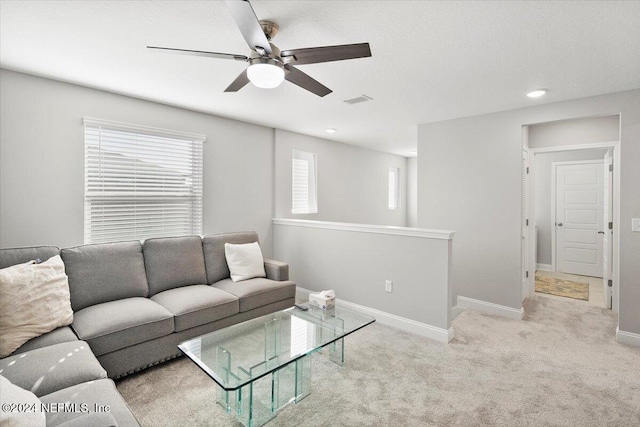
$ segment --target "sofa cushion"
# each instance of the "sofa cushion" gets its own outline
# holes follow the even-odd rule
[[[139,241],[113,243],[81,246],[63,249],[61,253],[69,280],[72,307],[75,312],[93,305],[126,298],[137,297],[145,297],[149,294],[142,251],[142,247]]]
[[[75,313],[74,320],[72,327],[80,339],[87,341],[94,353],[98,356],[139,343],[170,334],[174,331],[174,322],[172,313],[165,308],[150,299],[137,297],[108,302],[88,307]]]
[[[201,237],[198,236],[148,239],[144,242],[143,247],[147,278],[149,284],[150,296],[166,290],[183,286],[207,283]]]
[[[108,375],[94,355],[86,342],[82,341],[72,341],[36,349],[0,360],[0,373],[15,384],[40,396],[88,381],[104,378]]]
[[[96,407],[104,407],[109,406],[109,414],[116,420],[118,427],[139,427],[139,424],[118,392],[112,379],[102,379],[94,381],[87,382],[52,393],[40,398],[44,404],[52,404],[65,403],[74,404],[80,408],[83,404],[87,409],[90,414],[96,413]],[[84,416],[82,412],[64,411],[58,412],[46,412],[47,427],[54,427],[63,425],[67,422],[79,417]],[[88,423],[79,425],[94,426],[102,426],[102,424],[94,424],[90,419],[83,419]],[[113,424],[105,424],[108,426]]]
[[[239,313],[239,301],[237,297],[221,290],[208,285],[192,285],[168,290],[154,295],[151,299],[164,307],[174,315],[175,331],[177,332],[208,323]]]
[[[211,284],[230,277],[230,271],[227,264],[225,254],[225,243],[238,244],[242,244],[258,242],[258,235],[254,232],[238,232],[204,236],[202,240],[206,269],[207,279],[207,283]]]
[[[71,324],[73,317],[70,303],[69,288],[64,264],[58,254],[44,262],[38,263],[34,261],[0,269],[0,357],[6,357],[31,339],[53,330],[59,327]]]
[[[239,304],[240,312],[244,312],[276,302],[295,297],[296,286],[294,282],[288,281],[275,281],[264,278],[256,278],[240,282],[234,282],[230,279],[225,279],[217,282],[212,286],[223,290],[236,296],[240,299]]]
[[[0,268],[5,268],[14,265],[28,262],[29,261],[39,259],[43,261],[48,259],[60,253],[59,247],[54,246],[35,246],[37,247],[11,248],[0,249]]]
[[[1,405],[0,414],[0,425],[10,427],[10,426],[31,427],[46,427],[46,422],[45,413],[41,411],[40,401],[33,393],[13,384],[4,376],[0,375],[0,401]],[[14,409],[10,407],[17,404],[22,406],[23,410],[4,410],[7,409]]]
[[[77,341],[78,339],[69,326],[64,326],[28,341],[14,352],[13,351],[12,355],[20,354],[32,350],[60,343],[73,341]]]

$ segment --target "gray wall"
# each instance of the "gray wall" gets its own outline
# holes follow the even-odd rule
[[[407,227],[417,227],[418,221],[418,190],[417,161],[417,157],[409,157],[407,160],[407,203],[406,207],[407,211]]]
[[[404,157],[331,141],[277,129],[275,138],[276,204],[276,217],[383,225],[406,226],[406,158]],[[318,214],[295,215],[291,213],[291,156],[292,148],[317,153],[318,199]],[[400,198],[400,209],[388,210],[388,173],[391,166],[400,168],[401,193]]]
[[[552,234],[553,221],[551,215],[551,208],[552,162],[590,160],[603,159],[606,150],[580,150],[552,153],[543,153],[535,155],[535,223],[538,227],[537,232],[537,260],[538,264],[552,264]],[[617,122],[616,120],[616,133],[617,131]]]
[[[640,233],[631,233],[631,218],[640,216],[640,192],[637,187],[640,178],[640,90],[630,91],[532,107],[523,109],[419,125],[418,130],[419,155],[418,162],[418,223],[419,227],[457,230],[454,248],[452,277],[454,294],[486,301],[519,309],[521,305],[520,258],[521,170],[522,126],[575,118],[621,114],[621,213],[620,299],[619,328],[624,331],[640,334]],[[560,141],[573,146],[573,141]]]
[[[290,260],[290,276],[300,287],[314,291],[333,289],[339,299],[399,316],[447,330],[451,323],[450,309],[451,305],[449,276],[451,240],[329,229],[309,228],[302,226],[274,225],[275,254],[276,258]],[[388,294],[385,290],[385,280],[393,280],[393,292]]]
[[[274,133],[272,129],[78,86],[8,71],[0,70],[0,115],[2,119],[0,138],[0,245],[4,247],[51,244],[63,247],[83,244],[84,204],[84,139],[83,116],[204,134],[208,137],[204,147],[203,206],[203,230],[205,234],[243,230],[256,230],[259,234],[266,257],[272,253],[272,227],[274,179]]]

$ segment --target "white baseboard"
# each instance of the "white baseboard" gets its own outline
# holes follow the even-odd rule
[[[486,313],[500,316],[512,319],[522,320],[524,316],[524,308],[517,309],[484,301],[469,298],[462,296],[457,296],[457,305],[461,307],[475,310]]]
[[[452,307],[452,320],[456,318],[465,310],[464,307],[462,307],[458,305]]]
[[[616,341],[619,343],[640,347],[640,334],[633,333],[619,330],[619,328],[616,328]]]
[[[552,265],[548,264],[537,263],[537,270],[549,271],[553,271]]]
[[[376,318],[376,321],[382,324],[419,335],[440,342],[447,343],[454,339],[454,332],[453,328],[446,329],[437,327],[385,312],[346,301],[336,298],[336,304]],[[296,287],[297,296],[304,296],[300,299],[307,299],[309,293],[314,292],[304,288]]]

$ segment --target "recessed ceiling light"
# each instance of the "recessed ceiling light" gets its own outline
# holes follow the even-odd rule
[[[337,129],[333,128],[328,128],[330,129],[326,129],[326,132],[330,134],[336,133],[337,131]]]
[[[527,93],[527,96],[531,98],[535,98],[540,97],[544,95],[548,92],[548,89],[540,89]]]

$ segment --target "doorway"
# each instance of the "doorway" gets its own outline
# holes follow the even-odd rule
[[[535,271],[540,275],[565,280],[586,282],[597,305],[618,311],[619,299],[617,291],[619,240],[619,175],[620,154],[618,141],[552,146],[530,146],[527,134],[529,126],[523,126],[524,146],[527,152],[527,160],[523,159],[523,237],[528,236],[527,250],[523,250],[523,270],[528,270],[528,288],[523,280],[523,297],[535,295]],[[564,185],[559,210],[557,200],[551,201],[551,192],[558,192],[558,174],[563,180]],[[553,235],[557,233],[563,248],[556,253],[557,246]],[[542,187],[549,195],[546,203],[540,195]],[[524,177],[527,166],[530,171],[527,183]],[[586,172],[581,170],[582,165],[589,165]],[[563,161],[567,167],[558,168]],[[575,272],[582,275],[566,276]],[[552,172],[555,168],[555,183]],[[529,195],[524,194],[527,187]]]

